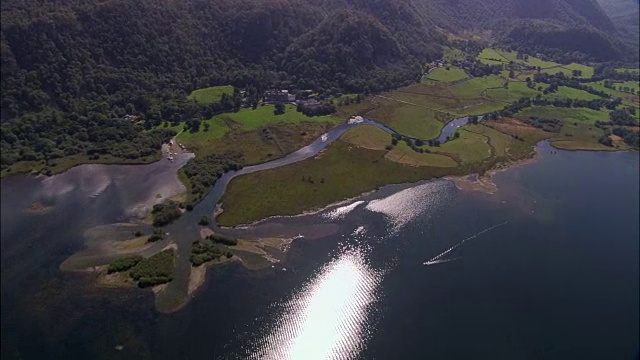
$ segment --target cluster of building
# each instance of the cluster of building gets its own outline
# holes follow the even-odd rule
[[[269,90],[264,93],[265,102],[271,103],[278,102],[288,103],[296,101],[296,96],[287,90]]]
[[[297,101],[308,101],[307,99],[313,94],[314,90],[303,90],[297,91],[298,97],[296,94],[292,93],[287,90],[267,90],[264,94],[264,98],[265,102],[270,103],[282,102],[285,103],[294,103]]]

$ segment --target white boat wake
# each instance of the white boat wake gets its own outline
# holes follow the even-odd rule
[[[489,231],[507,224],[509,222],[507,221],[487,228],[465,239],[443,252],[422,264],[427,265],[433,265],[451,261],[458,259],[459,258],[449,259],[440,259],[449,253],[463,244],[467,241],[475,238]]]
[[[462,257],[454,257],[456,258],[448,259],[444,259],[432,261],[428,261],[423,264],[425,265],[433,265],[450,262],[460,259]]]

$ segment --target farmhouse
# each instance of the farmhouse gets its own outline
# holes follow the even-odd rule
[[[296,99],[295,95],[291,94],[290,94],[288,90],[269,90],[264,93],[264,97],[266,102],[292,102],[296,100]]]

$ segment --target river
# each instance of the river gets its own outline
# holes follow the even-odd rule
[[[60,263],[85,246],[84,232],[97,226],[124,221],[149,194],[150,182],[160,174],[170,174],[167,162],[133,167],[105,166],[98,176],[80,167],[54,186],[41,178],[26,176],[2,180],[2,358],[145,358],[164,359],[210,357],[223,359],[250,358],[422,359],[429,358],[466,359],[470,358],[619,359],[637,357],[639,332],[639,224],[638,153],[558,152],[552,156],[546,143],[541,144],[539,161],[499,173],[494,178],[499,190],[494,195],[458,190],[448,179],[387,187],[315,215],[270,219],[251,231],[295,234],[324,226],[332,231],[306,231],[307,237],[294,241],[280,262],[260,270],[249,270],[238,263],[210,268],[207,282],[187,305],[173,314],[162,314],[153,308],[154,295],[148,290],[95,287],[93,274],[60,272]],[[167,231],[188,243],[197,232],[197,217],[213,211],[216,190],[199,207]],[[48,210],[37,212],[24,211],[37,199],[44,199]]]

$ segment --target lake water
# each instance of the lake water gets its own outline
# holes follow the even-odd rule
[[[36,215],[24,211],[42,192],[42,180],[31,177],[19,177],[2,180],[2,321],[2,358],[43,359],[73,358],[236,359],[471,359],[637,359],[639,342],[639,153],[559,152],[554,155],[542,144],[539,161],[498,173],[494,179],[500,190],[495,195],[457,190],[451,181],[441,180],[408,185],[394,185],[315,215],[270,220],[267,224],[301,228],[324,222],[339,225],[338,234],[293,242],[283,261],[263,270],[249,270],[236,263],[209,269],[206,283],[182,310],[168,315],[155,311],[150,290],[95,288],[92,274],[60,273],[59,264],[83,246],[83,231],[95,226],[124,220],[130,208],[134,173],[126,174],[109,186],[80,186],[51,195],[52,211]]]

